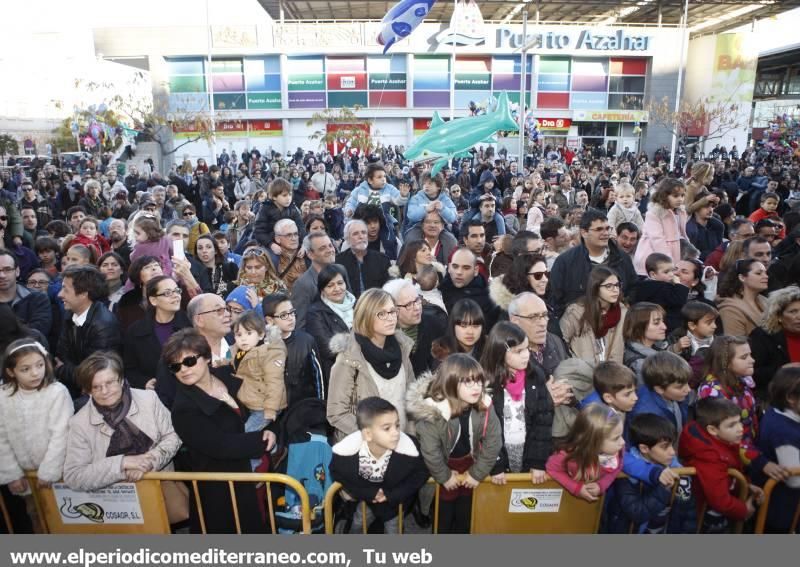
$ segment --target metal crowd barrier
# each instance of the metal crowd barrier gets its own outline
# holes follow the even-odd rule
[[[764,486],[764,501],[758,511],[755,530],[755,534],[763,534],[765,529],[769,511],[769,507],[774,490],[780,483],[780,482],[770,478]],[[798,527],[800,520],[800,502],[798,502],[790,527],[789,533],[795,533]],[[790,468],[790,476],[800,476],[800,467]]]
[[[84,502],[57,501],[53,488],[38,488],[36,473],[28,473],[27,478],[32,490],[31,499],[41,532],[57,534],[170,534],[170,526],[161,489],[161,481],[174,481],[186,483],[190,490],[190,497],[194,502],[202,533],[206,534],[206,517],[198,488],[198,482],[225,482],[228,486],[236,533],[242,533],[234,483],[264,483],[266,496],[265,508],[272,533],[277,533],[278,527],[276,522],[273,495],[273,484],[280,484],[295,491],[300,497],[301,533],[311,534],[312,515],[308,494],[300,482],[288,475],[269,473],[214,473],[160,472],[146,474],[143,479],[135,483],[141,517],[134,523],[104,523],[100,517],[92,519],[92,513],[97,511],[98,506]],[[0,494],[0,513],[9,534],[16,532],[7,504]],[[64,520],[64,510],[76,517],[83,515],[90,520],[86,523],[72,523]]]

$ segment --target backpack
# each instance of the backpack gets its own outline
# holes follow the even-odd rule
[[[330,475],[330,464],[332,456],[332,450],[327,437],[327,421],[325,400],[309,398],[300,401],[286,411],[281,420],[278,444],[288,449],[285,458],[276,464],[273,472],[285,474],[299,481],[308,492],[312,514],[312,532],[319,533],[324,532],[324,517],[322,512],[325,495],[332,483]],[[274,485],[272,492],[274,504],[277,533],[297,533],[302,530],[301,501],[299,495],[289,487]]]

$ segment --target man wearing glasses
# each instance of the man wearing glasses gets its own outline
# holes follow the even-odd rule
[[[280,254],[275,254],[271,250],[270,258],[277,273],[291,292],[295,283],[306,271],[309,263],[306,259],[304,252],[300,247],[301,235],[294,220],[285,218],[278,221],[274,226],[274,233],[273,240],[280,248]]]
[[[52,323],[52,313],[49,299],[46,293],[31,290],[17,282],[20,272],[15,255],[7,250],[0,250],[0,303],[9,304],[17,318],[27,326],[36,330],[46,337],[50,335]],[[45,285],[44,292],[48,289]]]
[[[418,376],[422,373],[433,369],[435,359],[431,351],[433,340],[445,334],[446,320],[436,316],[432,311],[425,311],[423,304],[423,299],[418,289],[409,279],[392,279],[384,285],[383,289],[391,295],[396,305],[398,314],[398,326],[403,333],[414,341],[414,346],[410,358],[414,372]]]
[[[204,293],[193,298],[187,306],[187,314],[195,329],[206,338],[211,348],[213,366],[223,366],[229,364],[232,358],[230,347],[225,337],[231,332],[231,314],[230,309],[222,298],[216,294]]]
[[[582,216],[580,227],[581,243],[559,255],[553,264],[548,289],[548,295],[556,317],[560,317],[568,305],[584,295],[588,277],[594,265],[605,265],[616,271],[622,284],[623,293],[628,292],[637,279],[631,258],[610,239],[610,227],[605,213],[596,209],[588,209]]]

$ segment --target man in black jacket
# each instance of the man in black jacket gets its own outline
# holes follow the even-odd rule
[[[368,249],[368,233],[366,223],[360,220],[351,220],[346,225],[344,231],[345,240],[349,244],[349,248],[337,255],[335,263],[342,265],[347,270],[351,291],[357,299],[366,289],[382,287],[389,278],[390,261],[384,254]]]
[[[568,305],[584,295],[587,281],[592,268],[597,265],[604,265],[616,271],[622,284],[623,294],[627,294],[638,279],[630,257],[624,252],[610,239],[610,227],[605,213],[596,209],[589,209],[583,214],[580,225],[581,244],[559,255],[556,259],[551,270],[548,292],[556,316],[560,318]]]
[[[398,327],[415,342],[410,357],[415,376],[433,369],[434,358],[431,351],[432,344],[434,339],[444,335],[447,321],[439,318],[430,312],[426,313],[423,310],[423,300],[418,290],[410,280],[403,278],[389,281],[382,287],[393,297],[398,313]]]
[[[63,275],[63,284],[58,296],[63,300],[66,313],[58,346],[58,352],[56,360],[56,377],[68,388],[74,399],[82,394],[76,384],[74,375],[76,367],[91,353],[106,350],[120,352],[121,338],[119,323],[102,302],[109,292],[105,278],[95,266],[74,266],[66,269]]]
[[[52,324],[52,312],[49,299],[46,294],[28,289],[17,282],[20,272],[15,255],[6,250],[0,250],[0,303],[9,304],[17,318],[27,326],[40,332],[45,337],[49,336]]]
[[[486,281],[478,272],[476,256],[469,249],[460,248],[453,254],[448,265],[447,274],[439,287],[448,313],[460,299],[471,299],[479,305],[484,313],[486,321],[485,329],[488,331],[495,323],[499,314],[499,309],[490,298]]]

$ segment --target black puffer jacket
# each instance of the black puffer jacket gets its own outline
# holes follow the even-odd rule
[[[486,324],[484,329],[490,329],[497,320],[501,310],[495,304],[490,297],[489,292],[489,288],[484,278],[480,275],[476,275],[467,286],[460,288],[456,287],[448,273],[442,282],[439,287],[448,313],[452,311],[454,305],[461,299],[471,299],[479,305],[484,314]]]
[[[527,472],[532,469],[544,470],[546,461],[553,451],[552,432],[552,427],[554,415],[554,404],[546,385],[546,377],[538,365],[531,363],[528,368],[525,381],[525,412],[526,434],[521,473]],[[509,470],[509,463],[504,440],[504,445],[492,470],[491,474],[495,475]],[[504,424],[504,391],[492,392],[492,401],[500,422]]]
[[[71,312],[66,313],[58,346],[58,357],[64,364],[56,369],[56,377],[69,389],[73,399],[78,397],[81,393],[75,381],[75,369],[83,360],[96,351],[111,351],[121,353],[121,336],[119,323],[114,315],[99,301],[95,301],[90,308],[85,321],[83,325],[79,327],[73,322]]]
[[[327,399],[327,382],[324,378],[318,355],[316,343],[313,337],[305,332],[296,329],[290,336],[284,339],[287,350],[287,358],[284,377],[287,394],[288,407],[292,407],[298,401],[308,398],[314,398]]]
[[[330,339],[338,333],[349,333],[350,329],[342,318],[320,299],[317,299],[309,308],[306,318],[306,324],[305,329],[315,340],[326,383],[329,379],[331,369],[336,360],[336,353],[332,352],[329,345]]]

